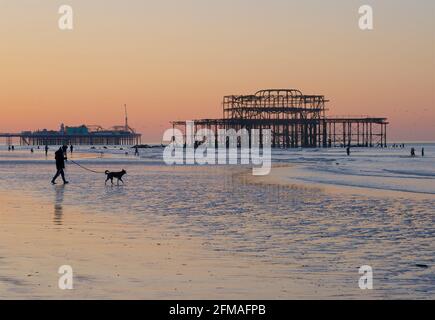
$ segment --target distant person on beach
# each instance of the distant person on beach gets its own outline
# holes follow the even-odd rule
[[[32,147],[30,151],[32,152],[30,153],[34,153],[34,149]]]
[[[49,148],[47,144],[45,147],[45,154],[47,157],[48,153]]]
[[[13,145],[11,147],[12,152],[13,151],[15,150],[15,149]]]
[[[350,156],[350,147],[347,147],[346,150],[347,156]]]
[[[421,153],[422,157],[426,156],[425,155],[425,150],[426,149],[422,148]]]
[[[72,144],[70,147],[70,153],[72,154],[74,150],[74,146]]]
[[[60,174],[64,183],[64,184],[68,184],[70,182],[66,181],[64,172],[65,166],[65,160],[67,160],[67,158],[64,152],[64,148],[62,147],[60,147],[55,153],[56,167],[57,171],[51,182],[52,184],[56,184],[56,180]]]
[[[11,151],[11,146],[9,144],[8,149],[8,151]]]
[[[135,146],[135,156],[139,156],[139,153],[138,146]]]
[[[411,148],[411,157],[415,157],[415,148]]]

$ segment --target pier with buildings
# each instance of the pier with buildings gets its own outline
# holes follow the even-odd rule
[[[48,130],[46,129],[34,131],[25,131],[18,133],[0,133],[0,138],[6,139],[6,145],[12,145],[15,138],[19,140],[20,145],[38,146],[49,145],[137,145],[141,143],[141,134],[137,132],[128,125],[127,111],[126,108],[125,125],[116,126],[106,129],[98,125],[83,125],[74,127],[70,126],[61,125],[59,130]]]

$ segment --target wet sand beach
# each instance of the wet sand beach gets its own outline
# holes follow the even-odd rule
[[[0,297],[14,299],[220,299],[319,299],[323,298],[372,299],[398,298],[433,299],[435,294],[434,261],[434,198],[430,193],[430,175],[416,177],[414,186],[408,176],[401,188],[415,188],[414,192],[399,192],[369,188],[376,180],[365,179],[366,187],[359,186],[356,193],[348,186],[331,182],[335,192],[329,192],[325,179],[321,183],[297,180],[287,181],[288,176],[300,177],[309,164],[344,163],[344,159],[335,155],[308,152],[276,154],[272,175],[255,180],[249,168],[234,166],[204,167],[194,166],[167,167],[161,163],[161,150],[144,151],[141,158],[126,156],[118,150],[83,150],[73,156],[80,163],[97,171],[125,168],[128,173],[125,186],[104,186],[104,176],[89,173],[70,163],[66,169],[71,185],[49,185],[54,170],[52,157],[46,158],[38,150],[33,156],[26,150],[12,154],[2,150],[0,157],[0,197],[2,205],[0,215]],[[358,286],[358,267],[371,264],[374,271],[374,290],[360,290]],[[74,270],[74,290],[58,289],[58,267],[69,264]],[[354,169],[361,170],[366,161],[356,159]],[[402,174],[388,178],[396,185]],[[388,155],[381,155],[380,161],[387,161]],[[342,166],[350,167],[351,161]]]

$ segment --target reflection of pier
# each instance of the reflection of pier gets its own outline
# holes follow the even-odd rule
[[[224,96],[222,119],[207,119],[195,120],[195,132],[202,128],[212,129],[217,136],[218,129],[232,129],[239,130],[243,128],[249,130],[256,129],[260,130],[260,141],[263,129],[270,129],[272,133],[272,146],[285,148],[310,147],[355,146],[367,147],[378,146],[382,147],[386,146],[387,126],[388,122],[386,118],[364,116],[356,117],[326,117],[326,100],[324,96],[314,95],[303,95],[299,90],[275,89],[258,91],[255,95],[241,96]],[[173,121],[173,127],[187,125],[182,121]]]

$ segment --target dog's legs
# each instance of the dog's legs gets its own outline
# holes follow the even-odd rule
[[[124,184],[124,180],[123,182],[122,178],[118,179],[123,183],[121,184]]]

